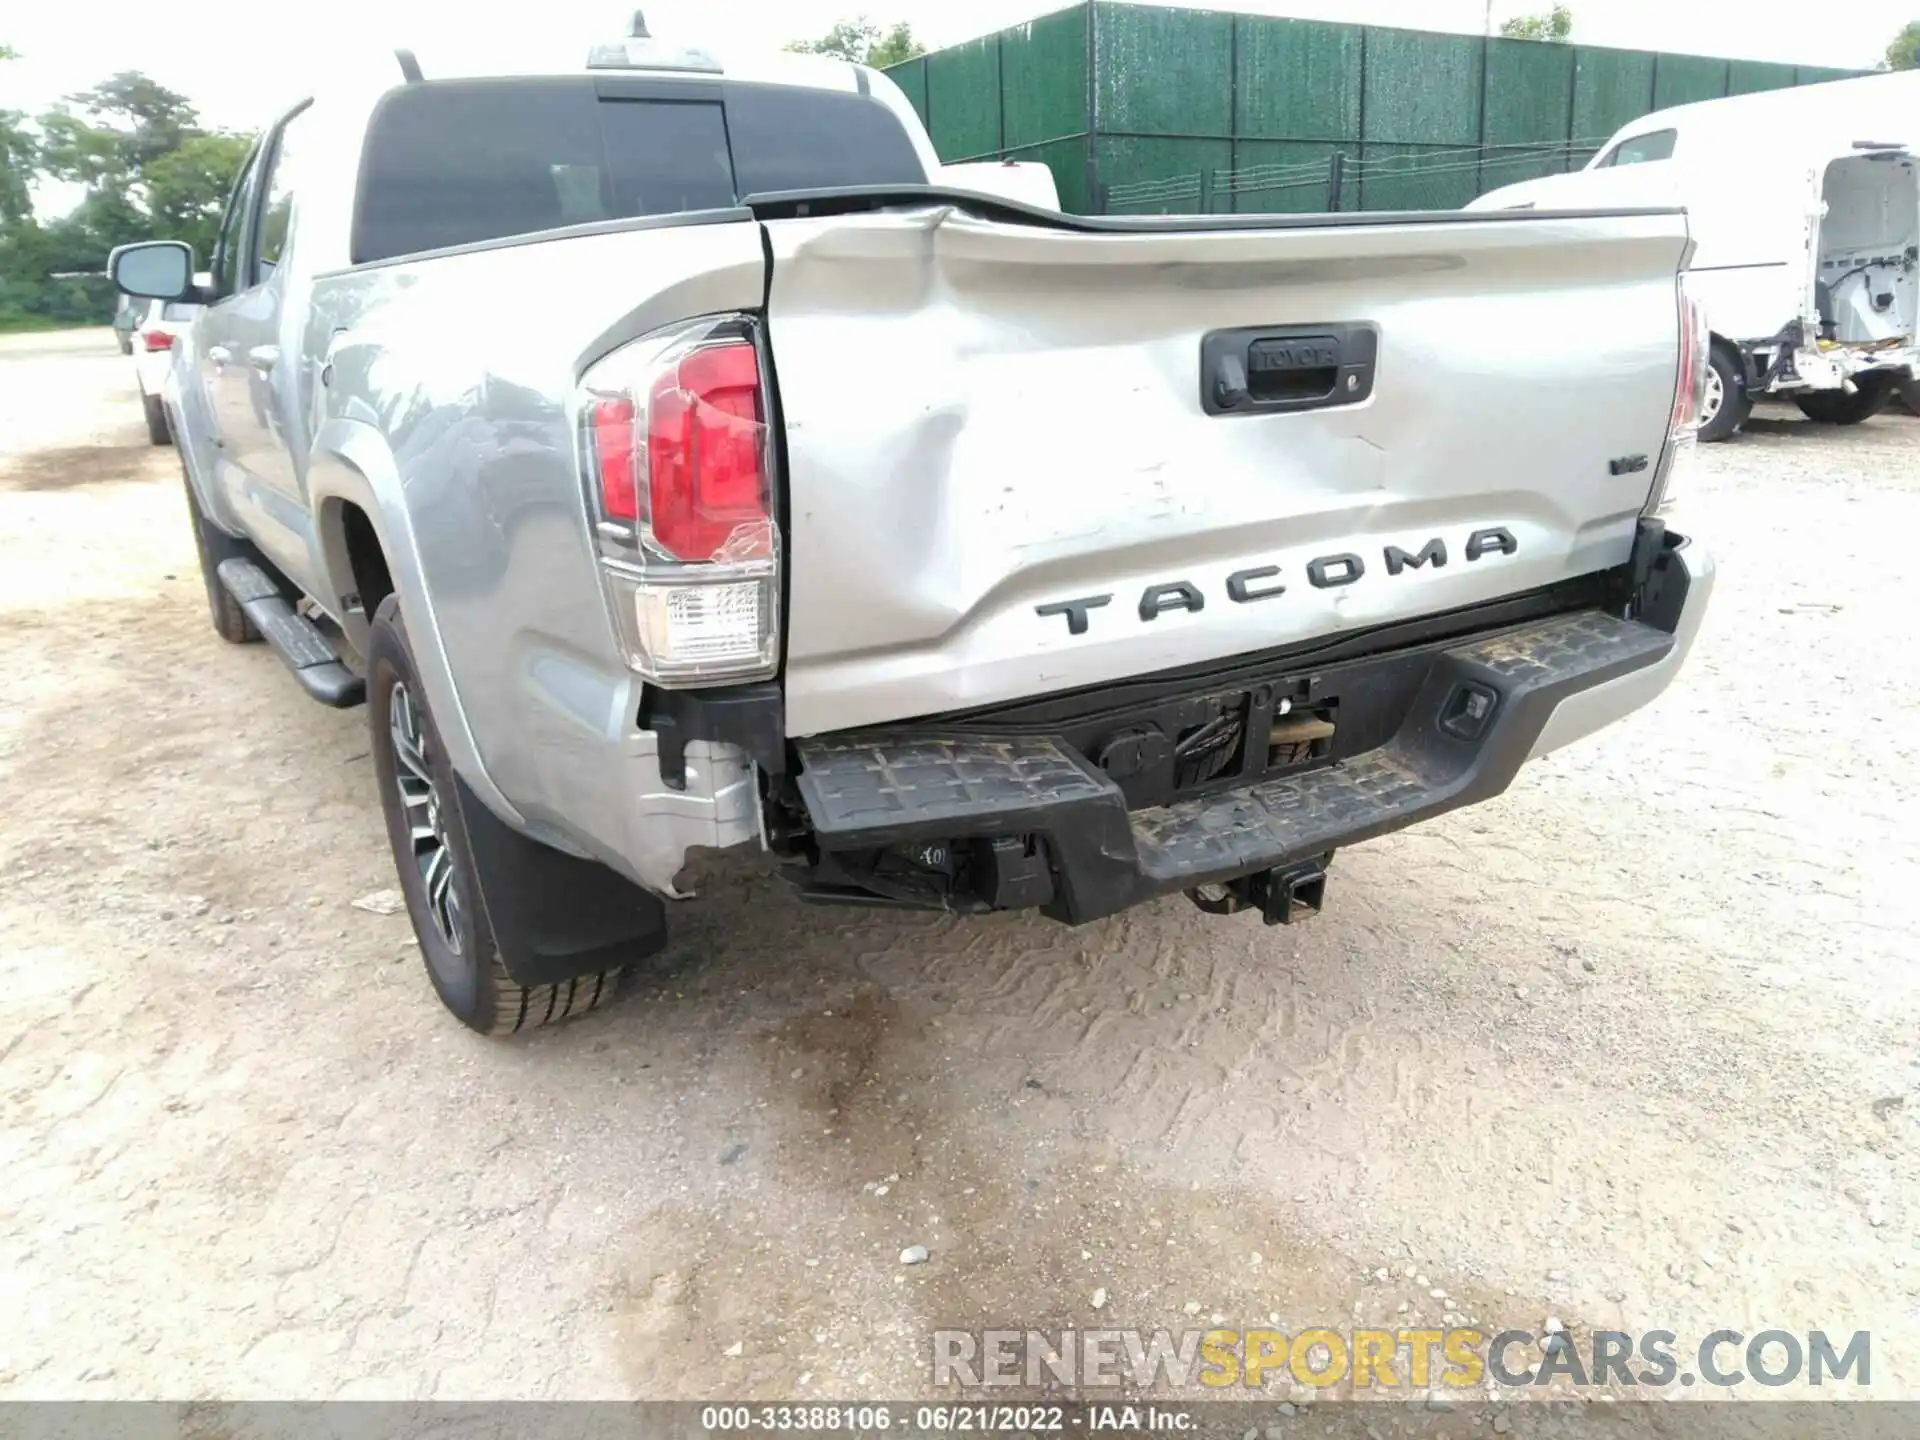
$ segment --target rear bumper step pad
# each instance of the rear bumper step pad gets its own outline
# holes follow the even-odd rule
[[[1509,785],[1560,700],[1662,660],[1676,643],[1668,631],[1592,609],[1470,641],[1439,653],[1397,733],[1387,744],[1338,765],[1129,814],[1120,791],[1104,773],[1055,741],[1037,737],[944,739],[903,734],[800,739],[798,786],[822,849],[869,850],[926,840],[1038,833],[1047,840],[1057,885],[1046,913],[1075,924],[1099,918],[1146,899],[1293,863],[1498,794]]]
[[[331,642],[317,626],[298,612],[268,573],[248,558],[234,557],[221,562],[216,573],[222,584],[270,646],[280,655],[304,690],[314,699],[333,708],[349,708],[365,701],[365,682],[344,665]]]

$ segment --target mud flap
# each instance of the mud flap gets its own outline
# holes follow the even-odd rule
[[[500,820],[456,774],[458,801],[487,917],[502,964],[516,984],[532,988],[610,970],[641,960],[663,949],[668,936],[665,903],[598,862],[571,856],[523,835]]]

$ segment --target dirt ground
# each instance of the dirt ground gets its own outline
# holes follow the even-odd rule
[[[1814,431],[1788,409],[1702,455],[1682,515],[1721,560],[1721,584],[1691,665],[1663,700],[1612,731],[1529,769],[1505,798],[1341,855],[1322,917],[1291,930],[1207,917],[1176,898],[1091,927],[803,909],[757,864],[725,868],[681,914],[671,955],[612,1010],[519,1042],[477,1039],[438,1009],[404,922],[348,903],[392,883],[360,711],[332,713],[305,700],[267,649],[226,647],[209,630],[173,453],[146,445],[130,366],[102,331],[0,340],[0,1394],[10,1397],[701,1397],[926,1394],[932,1328],[1095,1324],[1174,1328],[1205,1318],[1286,1328],[1468,1317],[1483,1328],[1599,1327],[1872,1330],[1874,1395],[1920,1394],[1920,964],[1920,615],[1912,556],[1920,525],[1920,420],[1888,415],[1851,431]]]

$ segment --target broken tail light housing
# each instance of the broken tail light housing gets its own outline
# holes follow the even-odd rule
[[[639,338],[604,358],[585,372],[576,398],[583,476],[609,603],[628,663],[642,678],[667,687],[690,687],[769,678],[778,662],[780,546],[774,511],[774,466],[759,332],[749,316],[704,317]]]
[[[1676,295],[1678,318],[1678,360],[1667,437],[1643,514],[1656,515],[1669,509],[1677,497],[1676,471],[1683,479],[1685,467],[1691,463],[1707,387],[1710,333],[1703,307],[1688,293],[1686,273],[1682,272],[1677,282]]]

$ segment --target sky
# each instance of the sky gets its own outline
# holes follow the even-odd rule
[[[492,11],[472,0],[314,0],[247,7],[245,24],[203,24],[165,0],[93,0],[72,4],[8,0],[0,6],[0,44],[10,44],[23,59],[0,65],[0,107],[34,112],[119,70],[139,69],[191,98],[208,123],[236,129],[255,128],[339,67],[361,65],[401,44],[415,50],[429,75],[439,54],[451,68],[469,68],[496,54],[523,62],[534,55],[568,67],[582,60],[589,42],[623,34],[632,7],[617,0],[549,0]],[[1576,42],[1823,65],[1870,67],[1902,21],[1896,10],[1834,12],[1793,0],[1570,0]],[[1061,8],[1059,0],[639,0],[657,37],[777,47],[790,40],[821,35],[837,20],[863,11],[882,24],[904,21],[933,49]],[[1481,34],[1487,19],[1487,0],[1241,0],[1208,8]],[[1492,19],[1546,8],[1550,0],[1492,0]]]

